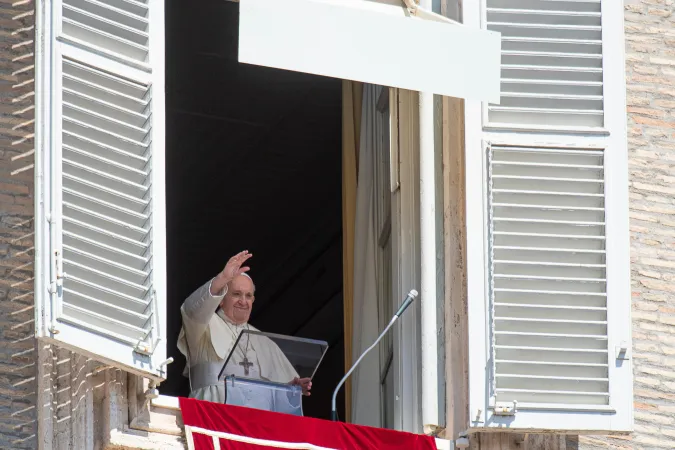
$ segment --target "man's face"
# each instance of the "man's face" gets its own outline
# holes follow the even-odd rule
[[[226,316],[236,324],[248,322],[254,298],[254,286],[251,279],[243,275],[239,275],[230,282],[228,290],[220,305]]]

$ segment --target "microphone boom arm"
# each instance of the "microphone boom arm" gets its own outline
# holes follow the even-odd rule
[[[349,370],[340,381],[333,393],[331,403],[331,421],[337,421],[336,397],[339,390],[361,361],[371,350],[377,346],[377,345],[386,334],[396,321],[418,295],[417,291],[413,289],[409,293],[404,302],[385,328],[379,335],[375,342],[368,347],[361,355],[351,367]]]

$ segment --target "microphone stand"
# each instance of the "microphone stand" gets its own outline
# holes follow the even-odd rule
[[[360,356],[341,380],[338,384],[332,395],[331,408],[331,421],[337,421],[336,398],[338,391],[362,360],[381,340],[385,336],[389,330],[417,296],[418,296],[418,292],[413,289],[408,294],[406,298],[398,310],[383,331],[379,335],[373,344],[368,347]]]

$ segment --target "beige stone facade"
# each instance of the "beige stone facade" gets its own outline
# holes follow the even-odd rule
[[[34,118],[34,13],[35,3],[31,0],[14,2],[4,1],[0,3],[0,154],[0,386],[0,448],[25,449],[35,448],[37,431],[36,398],[36,351],[33,336],[33,224],[34,210],[33,206]]]
[[[627,2],[625,15],[629,169],[630,173],[631,255],[632,272],[635,432],[631,438],[611,441],[612,445],[634,448],[673,448],[675,440],[675,286],[675,187],[675,112],[675,3],[671,0],[643,0],[639,2]]]
[[[0,95],[2,103],[0,126],[0,254],[2,275],[0,289],[0,448],[14,449],[51,448],[101,448],[117,433],[120,443],[135,433],[124,435],[134,415],[142,409],[142,388],[124,372],[103,367],[69,352],[48,347],[38,350],[34,335],[33,281],[34,151],[34,75],[35,2],[29,0],[12,2],[0,0]],[[472,440],[475,448],[583,449],[606,448],[643,449],[675,448],[675,306],[675,48],[675,0],[626,0],[625,14],[630,181],[631,249],[633,299],[633,341],[635,432],[628,437],[484,435]],[[144,442],[145,448],[164,448],[179,445],[180,439],[170,435],[134,436],[134,442]],[[461,383],[448,391],[448,396],[457,394],[463,389]],[[44,408],[44,419],[38,427],[38,408]],[[38,376],[48,388],[38,392]],[[148,429],[147,421],[139,420],[135,426]]]

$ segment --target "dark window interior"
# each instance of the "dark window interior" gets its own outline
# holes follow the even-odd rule
[[[330,395],[344,372],[343,341],[341,205],[341,80],[241,64],[237,62],[238,4],[223,0],[173,0],[166,3],[166,150],[168,278],[168,348],[175,361],[169,368],[169,378],[161,387],[162,394],[188,396],[188,381],[181,374],[185,362],[175,343],[181,324],[179,308],[186,296],[221,270],[228,258],[244,248],[252,252],[251,271],[257,290],[250,324],[264,331],[326,340],[331,346],[313,382],[313,395],[303,401],[306,416],[329,418]],[[341,417],[344,411],[342,394],[339,398]]]

